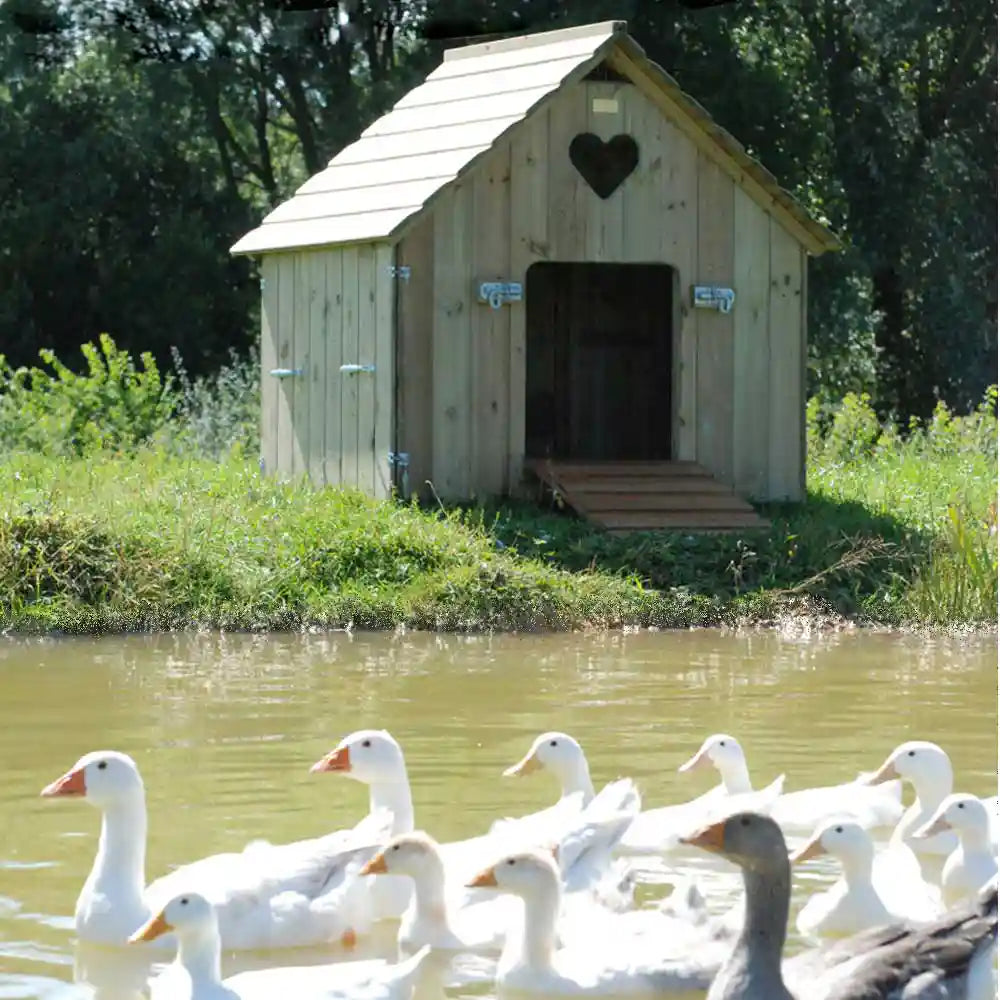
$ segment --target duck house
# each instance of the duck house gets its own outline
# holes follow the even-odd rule
[[[748,502],[802,499],[805,469],[806,283],[808,257],[837,248],[835,235],[822,226],[628,35],[624,22],[609,22],[449,49],[440,66],[233,247],[233,253],[259,256],[262,279],[262,464],[268,473],[357,488],[379,497],[432,490],[448,501],[515,493],[540,480],[583,515],[615,531],[665,527],[726,530],[764,524]]]

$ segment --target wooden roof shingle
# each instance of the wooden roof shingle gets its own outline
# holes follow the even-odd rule
[[[457,179],[560,88],[579,79],[604,60],[637,85],[751,196],[774,214],[812,254],[839,247],[836,237],[813,217],[787,191],[659,67],[649,61],[620,20],[449,49],[441,65],[336,156],[230,249],[235,254],[254,254],[393,239],[426,208],[435,195]]]

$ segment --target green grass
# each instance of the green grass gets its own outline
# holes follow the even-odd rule
[[[997,430],[995,389],[970,416],[957,417],[941,407],[927,426],[881,427],[865,397],[849,396],[831,413],[809,404],[808,498],[804,504],[765,507],[772,529],[725,536],[654,532],[611,537],[563,511],[527,503],[494,503],[448,510],[372,500],[349,490],[315,490],[260,477],[255,456],[248,372],[235,363],[214,381],[182,382],[178,395],[170,380],[140,373],[110,343],[102,345],[104,364],[91,352],[91,376],[8,373],[7,393],[0,384],[0,628],[22,631],[100,632],[195,627],[274,629],[321,627],[530,630],[632,625],[666,627],[772,622],[792,615],[895,626],[994,627],[997,619]]]

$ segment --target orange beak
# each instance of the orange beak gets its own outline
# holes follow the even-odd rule
[[[693,756],[678,768],[679,773],[685,773],[706,768],[712,766],[712,762],[706,750],[702,749]]]
[[[388,870],[386,865],[384,853],[380,852],[364,865],[358,875],[387,874]]]
[[[311,772],[351,772],[350,752],[346,745],[335,749],[314,764],[311,768]]]
[[[710,825],[689,837],[680,838],[681,843],[701,848],[707,851],[718,853],[724,851],[724,838],[725,820]]]
[[[817,837],[792,854],[789,860],[791,864],[798,864],[827,853],[822,843],[820,838]]]
[[[482,871],[466,884],[466,886],[472,888],[497,887],[498,884],[495,876],[494,869],[492,867]]]
[[[877,785],[899,777],[894,761],[891,759],[885,761],[878,771],[866,778],[863,783],[869,785]]]
[[[128,938],[129,943],[149,942],[173,930],[172,926],[168,923],[162,911],[156,915],[152,917],[141,927]]]
[[[73,796],[85,796],[86,792],[85,772],[82,768],[68,772],[60,778],[46,786],[40,793],[42,797]]]
[[[501,776],[522,776],[542,769],[542,764],[534,752],[531,752],[520,761],[504,770]]]

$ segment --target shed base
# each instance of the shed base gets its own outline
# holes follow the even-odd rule
[[[524,468],[557,494],[581,516],[614,534],[654,530],[671,530],[717,532],[769,528],[770,522],[758,514],[750,504],[697,463],[681,461],[642,462],[580,462],[543,459],[526,459]]]

